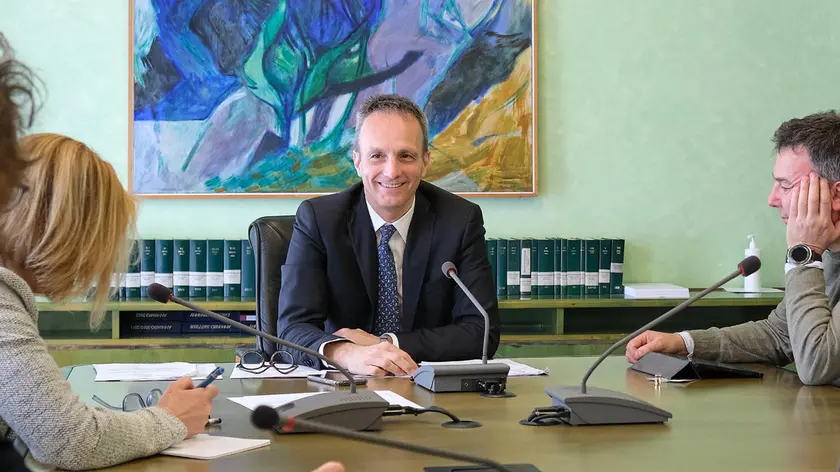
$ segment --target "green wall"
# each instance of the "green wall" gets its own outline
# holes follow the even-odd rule
[[[518,199],[480,198],[489,236],[625,237],[628,242],[626,268],[628,281],[671,281],[695,287],[708,284],[729,272],[743,255],[747,234],[755,233],[764,256],[764,285],[782,285],[784,230],[775,211],[766,206],[773,160],[770,138],[781,120],[837,106],[840,44],[836,31],[840,2],[827,0],[803,3],[784,0],[642,0],[631,2],[611,0],[538,0],[538,85],[539,197]],[[128,174],[128,13],[127,0],[0,0],[0,28],[25,61],[35,67],[48,86],[48,98],[37,124],[37,131],[61,132],[87,142],[113,164],[125,182]],[[294,213],[299,199],[218,200],[158,200],[142,202],[139,224],[140,235],[147,237],[243,237],[248,223],[261,215]]]

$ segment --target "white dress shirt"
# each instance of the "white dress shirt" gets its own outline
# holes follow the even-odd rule
[[[403,261],[409,229],[415,208],[416,199],[414,199],[408,211],[396,221],[392,223],[396,230],[389,240],[388,244],[391,250],[394,259],[397,278],[397,287],[400,311],[402,313],[403,288],[402,279],[402,271]],[[376,244],[378,248],[381,239],[381,228],[388,223],[372,208],[370,204],[366,201],[367,206],[374,231],[376,235]],[[385,333],[396,347],[399,347],[398,337],[393,333]],[[319,348],[319,353],[323,355],[325,345],[331,342],[343,340],[343,338],[338,340],[323,342]]]

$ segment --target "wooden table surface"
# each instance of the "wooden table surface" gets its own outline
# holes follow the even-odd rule
[[[642,471],[673,470],[678,472],[716,470],[761,471],[837,470],[840,457],[840,388],[803,386],[795,374],[775,367],[751,366],[765,373],[763,379],[725,380],[704,380],[686,384],[669,383],[656,387],[641,374],[629,369],[623,357],[609,357],[590,378],[588,385],[621,390],[670,411],[674,417],[666,424],[580,427],[558,426],[530,427],[518,424],[534,407],[551,406],[543,388],[552,385],[576,385],[594,358],[563,358],[516,359],[526,364],[551,370],[549,376],[512,378],[507,389],[516,394],[516,398],[490,399],[471,393],[434,394],[412,384],[408,379],[386,379],[370,381],[367,388],[393,391],[423,406],[438,405],[463,418],[482,422],[482,428],[463,430],[445,429],[439,425],[447,418],[437,414],[385,418],[385,428],[376,435],[488,457],[503,463],[532,463],[543,471]],[[327,460],[341,460],[349,471],[421,471],[427,466],[458,465],[452,461],[317,434],[277,435],[255,429],[249,422],[250,411],[224,397],[325,390],[330,388],[300,380],[227,380],[232,365],[226,365],[226,379],[215,382],[222,394],[215,400],[213,415],[223,418],[222,426],[207,430],[212,434],[239,437],[272,439],[271,446],[211,461],[192,460],[158,456],[137,460],[116,468],[129,471],[310,471]],[[95,372],[91,366],[74,366],[68,377],[74,390],[87,402],[94,393],[117,405],[128,391],[146,394],[152,387],[165,387],[167,383],[94,383]]]

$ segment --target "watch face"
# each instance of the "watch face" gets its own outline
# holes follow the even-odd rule
[[[810,252],[806,246],[793,246],[790,251],[790,257],[791,261],[798,263],[802,263],[806,261],[809,257],[809,252]]]

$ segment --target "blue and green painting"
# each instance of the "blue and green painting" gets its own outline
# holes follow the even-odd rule
[[[145,195],[291,194],[334,193],[358,181],[351,159],[356,109],[366,97],[378,93],[396,93],[413,99],[428,115],[432,162],[425,179],[455,193],[533,194],[535,190],[535,143],[532,0],[133,0],[133,116],[132,191]]]

